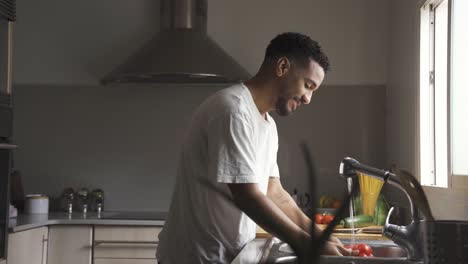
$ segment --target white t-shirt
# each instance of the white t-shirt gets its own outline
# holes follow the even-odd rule
[[[254,102],[249,90],[244,84],[238,84],[215,93],[205,100],[194,112],[191,123],[183,144],[178,173],[168,217],[159,238],[159,244],[157,252],[157,259],[164,264],[203,263],[227,263],[232,261],[246,243],[255,238],[256,224],[227,198],[233,199],[226,183],[257,183],[261,192],[266,194],[269,176],[279,177],[277,162],[278,140],[276,124],[268,113],[266,119],[262,117]]]

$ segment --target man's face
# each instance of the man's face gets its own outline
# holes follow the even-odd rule
[[[304,66],[296,64],[291,64],[287,61],[285,61],[287,70],[279,79],[280,83],[279,92],[275,108],[277,113],[282,116],[286,116],[290,114],[303,104],[309,104],[311,100],[313,92],[317,90],[323,81],[325,73],[322,67],[318,63],[310,59],[308,65]]]

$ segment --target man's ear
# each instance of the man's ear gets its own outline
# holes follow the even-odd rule
[[[288,73],[289,70],[291,66],[289,59],[286,57],[281,57],[277,60],[276,67],[276,73],[277,77],[279,77],[283,76]]]

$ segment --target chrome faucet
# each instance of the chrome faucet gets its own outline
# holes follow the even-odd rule
[[[348,157],[341,160],[339,173],[346,178],[357,179],[357,175],[356,172],[361,172],[373,177],[384,181],[384,184],[387,183],[401,190],[406,196],[410,205],[412,219],[410,224],[406,226],[400,226],[389,223],[389,219],[394,209],[393,207],[389,210],[383,231],[383,235],[387,237],[406,250],[408,254],[408,259],[416,261],[423,261],[425,258],[425,251],[424,253],[426,237],[425,237],[426,223],[424,219],[421,219],[418,209],[415,205],[410,195],[402,186],[397,176],[391,172],[375,168],[358,162],[357,160]]]

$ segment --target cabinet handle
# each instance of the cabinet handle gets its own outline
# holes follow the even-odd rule
[[[94,246],[105,245],[107,244],[110,245],[129,244],[134,245],[158,245],[158,242],[154,241],[135,241],[129,240],[131,241],[125,240],[95,240],[94,242]]]
[[[46,264],[47,260],[46,261],[47,252],[44,252],[46,247],[45,246],[47,242],[48,244],[48,239],[43,237],[42,242],[42,255],[41,264]]]
[[[19,146],[12,144],[10,144],[0,143],[0,149],[6,149],[10,150],[15,149]]]

